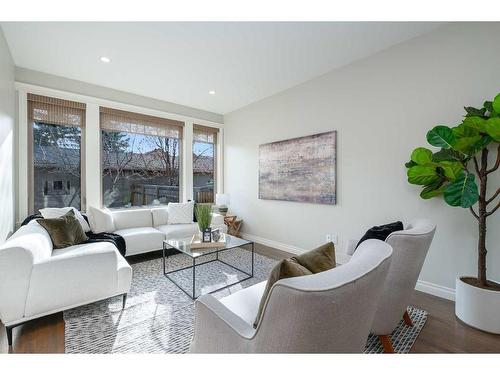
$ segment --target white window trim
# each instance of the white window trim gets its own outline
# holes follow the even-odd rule
[[[84,207],[95,206],[102,207],[102,189],[100,140],[99,107],[103,106],[158,117],[181,121],[185,123],[182,142],[183,156],[181,186],[181,197],[184,202],[193,198],[192,150],[193,134],[193,123],[219,129],[217,143],[217,193],[223,193],[223,136],[224,124],[182,115],[109,100],[20,82],[16,82],[15,86],[18,94],[18,122],[16,143],[17,147],[17,200],[16,204],[17,210],[16,218],[17,224],[28,215],[28,202],[29,196],[28,175],[30,159],[28,161],[28,143],[27,93],[31,93],[41,95],[79,102],[86,103],[85,145],[85,171],[81,170],[85,175],[86,201]]]

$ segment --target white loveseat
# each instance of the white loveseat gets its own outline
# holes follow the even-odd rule
[[[112,215],[114,228],[113,232],[123,237],[126,243],[126,256],[134,255],[158,250],[162,250],[164,239],[176,239],[189,237],[199,232],[198,224],[194,222],[179,224],[168,224],[168,210],[166,206],[159,208],[153,208],[116,210],[108,211]],[[224,232],[227,232],[227,227],[224,223],[224,216],[213,212],[212,217],[212,229],[219,229]]]
[[[82,244],[60,249],[53,249],[53,244],[47,231],[34,220],[15,232],[0,248],[0,319],[6,327],[9,346],[12,345],[12,328],[30,320],[118,295],[123,295],[123,304],[130,287],[132,276],[132,269],[113,244],[105,242]]]

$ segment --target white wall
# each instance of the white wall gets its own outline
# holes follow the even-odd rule
[[[437,286],[442,295],[450,298],[456,274],[475,274],[477,228],[468,210],[449,207],[437,199],[426,201],[419,198],[419,189],[407,183],[404,164],[415,147],[426,145],[425,133],[436,124],[455,125],[461,120],[464,105],[480,105],[500,91],[500,23],[466,24],[451,24],[315,79],[229,114],[225,116],[225,191],[231,195],[230,211],[244,218],[243,231],[257,238],[275,241],[275,245],[285,244],[298,251],[312,248],[324,242],[326,233],[339,234],[341,248],[348,238],[359,238],[370,226],[400,219],[405,220],[415,217],[428,217],[438,224],[436,236],[420,277],[424,286]],[[258,144],[321,132],[334,129],[338,130],[337,167],[337,205],[332,206],[265,200],[258,200]],[[488,241],[490,253],[488,257],[490,278],[500,280],[500,212],[489,219]],[[498,172],[492,184],[498,186]]]
[[[4,242],[9,233],[13,230],[14,224],[14,216],[13,165],[14,161],[13,156],[15,105],[14,74],[14,64],[8,47],[1,29],[0,30],[0,208],[1,212],[0,217],[0,244]]]

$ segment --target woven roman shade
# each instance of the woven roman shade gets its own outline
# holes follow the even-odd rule
[[[32,94],[27,94],[28,106],[28,115],[30,122],[42,122],[55,125],[74,126],[83,127],[85,123],[85,115],[86,105],[83,103]]]
[[[217,128],[209,127],[196,124],[194,124],[193,127],[193,140],[195,141],[215,144],[217,140],[217,134],[220,130]]]
[[[111,131],[132,133],[173,138],[182,138],[184,122],[141,114],[125,111],[104,107],[100,107],[100,125],[101,129]]]

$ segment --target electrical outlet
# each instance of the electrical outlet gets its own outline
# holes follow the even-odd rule
[[[332,240],[332,238],[330,234],[327,234],[326,237],[326,242],[331,242]]]

